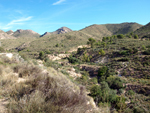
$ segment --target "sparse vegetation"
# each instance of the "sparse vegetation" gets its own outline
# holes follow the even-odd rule
[[[45,113],[49,112],[54,113],[58,112],[65,113],[75,113],[94,112],[94,109],[90,102],[92,98],[99,109],[95,108],[100,111],[107,108],[109,112],[130,113],[135,113],[139,112],[144,113],[148,113],[150,109],[149,101],[150,95],[150,56],[149,30],[149,24],[143,27],[135,23],[125,23],[119,24],[93,25],[79,31],[74,31],[63,34],[53,34],[38,38],[31,38],[33,39],[24,38],[1,40],[2,44],[0,52],[10,52],[19,53],[20,57],[17,55],[12,58],[6,58],[6,55],[0,55],[0,89],[1,97],[9,98],[9,103],[7,107],[9,112],[16,113],[20,112],[23,113],[29,112],[30,113]],[[52,59],[49,57],[57,57],[60,55],[65,56],[61,58]],[[90,97],[86,97],[88,93]]]

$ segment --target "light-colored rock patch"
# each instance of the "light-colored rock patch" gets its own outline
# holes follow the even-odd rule
[[[61,58],[69,57],[70,54],[60,54],[56,55],[48,55],[49,59],[53,61],[63,59]]]

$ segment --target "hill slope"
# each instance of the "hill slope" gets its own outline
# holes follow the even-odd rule
[[[94,24],[96,25],[92,25],[81,30],[83,32],[91,35],[95,37],[102,37],[100,38],[107,36],[109,36],[119,34],[127,34],[127,33],[135,31],[135,30],[140,28],[141,26],[142,28],[142,25],[135,23],[123,23],[119,24],[110,24],[98,25]]]
[[[12,35],[14,32],[11,30],[10,30],[6,32],[8,35]]]
[[[121,34],[119,33],[125,34],[129,32],[131,32],[138,28],[142,26],[136,23],[124,23],[120,24],[112,24],[96,25],[92,25],[81,30],[77,31],[73,31],[68,28],[64,27],[61,28],[54,32],[47,32],[41,36],[42,37],[31,41],[26,45],[29,45],[25,48],[23,49],[26,51],[28,50],[32,52],[38,51],[43,51],[48,50],[52,51],[59,52],[69,51],[70,49],[78,47],[78,46],[87,44],[88,38],[93,38],[97,40],[101,40],[103,38],[101,37],[110,36],[116,34]],[[26,30],[17,30],[13,35],[17,37],[21,36],[21,37],[25,36],[26,32],[29,32]],[[20,43],[15,46],[15,44],[14,43],[12,48],[16,48],[25,43],[25,42],[22,41],[22,43]],[[6,45],[5,47],[10,49],[10,46],[7,46],[7,43],[9,42],[4,42]],[[33,36],[33,33],[29,33],[32,35],[27,35],[29,38]],[[17,38],[16,42],[18,40]]]
[[[1,29],[0,32],[0,39],[15,39],[15,37],[14,37],[10,35],[9,35],[3,31]]]
[[[46,69],[43,66],[39,68],[40,65],[37,66],[32,64],[26,63],[19,55],[10,53],[8,53],[12,55],[11,58],[7,58],[7,53],[2,54],[4,55],[0,55],[1,68],[0,69],[0,81],[2,81],[6,83],[0,85],[4,88],[0,87],[1,97],[3,99],[7,98],[8,102],[7,106],[2,109],[0,111],[4,113],[4,110],[10,112],[15,113],[19,113],[19,112],[23,113],[27,112],[34,113],[88,113],[88,111],[90,111],[96,113],[97,110],[100,110],[95,106],[93,106],[94,103],[92,98],[88,97],[83,86],[78,86],[71,81],[71,80],[67,78],[67,76],[58,71],[51,68]],[[0,109],[1,107],[3,103],[0,99],[0,101]],[[6,65],[7,63],[7,69],[6,67],[5,63]],[[8,108],[6,110],[4,108]],[[20,106],[17,105],[19,104]]]
[[[31,38],[36,37],[36,38],[40,36],[39,34],[31,30],[26,30],[18,29],[18,30],[14,32],[12,36],[19,38],[23,38],[30,37]]]
[[[150,38],[150,23],[148,23],[148,24],[138,29],[133,33],[137,34],[140,38],[148,37],[146,38]]]

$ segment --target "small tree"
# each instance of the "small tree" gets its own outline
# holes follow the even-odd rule
[[[134,39],[138,39],[139,38],[138,35],[134,35]]]
[[[39,59],[43,60],[45,57],[45,55],[43,51],[42,50],[39,54]]]
[[[106,38],[109,42],[110,38],[110,37],[106,37]]]
[[[130,38],[132,38],[131,34],[129,37]]]
[[[92,38],[89,38],[87,44],[89,44],[91,47],[92,49],[94,46],[94,42],[95,44],[96,40]]]
[[[102,41],[106,41],[106,37],[103,37]]]
[[[122,39],[124,38],[124,35],[123,34],[119,34],[118,36],[117,34],[117,38]]]
[[[102,44],[104,49],[105,46],[106,48],[106,43],[104,41]]]
[[[59,47],[59,44],[56,44],[55,47]]]
[[[143,44],[141,49],[143,50],[146,50],[146,48]]]
[[[99,82],[105,81],[105,79],[109,76],[108,73],[108,68],[105,66],[103,67],[98,70],[98,75],[97,75]]]
[[[105,56],[105,52],[102,48],[99,52],[99,54],[103,56],[104,54]]]
[[[133,32],[131,32],[130,35],[133,36]]]

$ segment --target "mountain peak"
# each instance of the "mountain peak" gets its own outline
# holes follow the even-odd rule
[[[17,29],[19,30],[15,31],[20,33],[24,30],[20,29]]]
[[[50,32],[46,32],[39,37],[41,37],[49,35],[51,35],[51,33]]]
[[[56,33],[57,34],[62,34],[67,33],[72,31],[72,30],[66,27],[62,27],[55,31]]]
[[[6,32],[8,35],[12,35],[14,32],[11,30],[10,30]]]
[[[67,33],[72,31],[72,30],[66,27],[62,27],[53,32],[46,32],[42,35],[39,37],[41,37],[53,34],[62,34]]]

